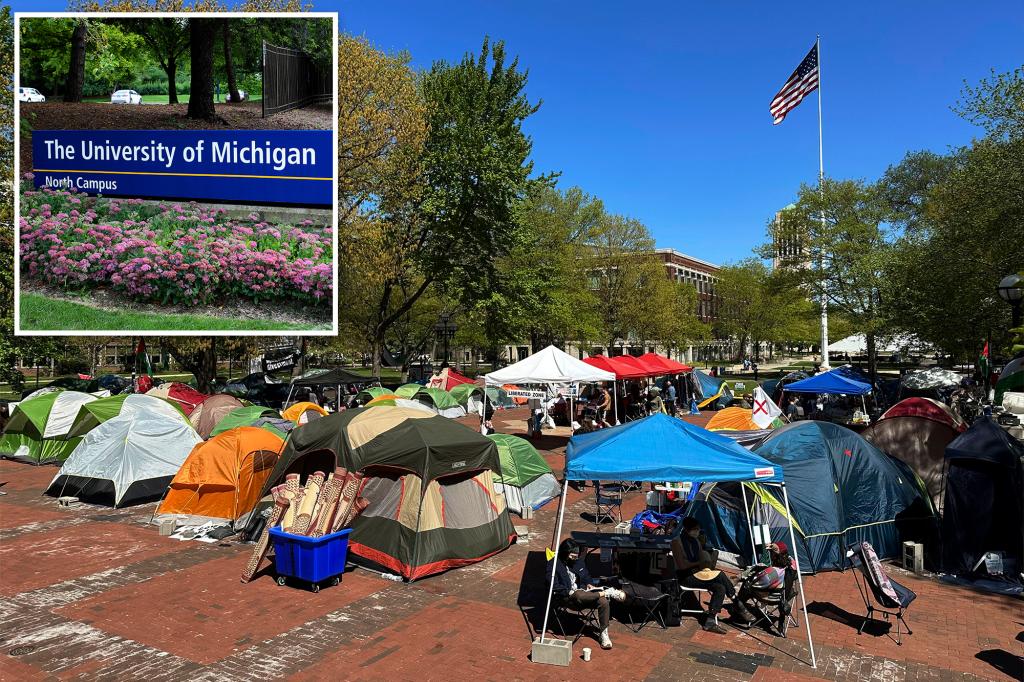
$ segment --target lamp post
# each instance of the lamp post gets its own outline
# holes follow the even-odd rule
[[[1012,274],[1003,278],[999,283],[997,290],[998,295],[1007,303],[1012,306],[1012,321],[1011,328],[1016,328],[1022,325],[1021,314],[1022,299],[1024,299],[1024,278],[1017,274]]]
[[[444,351],[444,362],[449,362],[449,344],[454,335],[457,330],[457,326],[452,322],[454,315],[451,313],[442,313],[439,317],[439,322],[434,325],[435,334],[443,339]]]

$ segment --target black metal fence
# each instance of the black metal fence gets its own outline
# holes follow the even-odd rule
[[[263,117],[316,103],[331,102],[333,97],[333,74],[331,66],[323,67],[317,64],[310,55],[302,51],[273,45],[263,41],[263,66],[262,83],[263,87],[262,106]]]

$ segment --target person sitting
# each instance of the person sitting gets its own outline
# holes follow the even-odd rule
[[[554,595],[572,608],[590,608],[597,605],[600,631],[599,642],[602,649],[612,649],[612,643],[608,631],[610,619],[610,600],[625,601],[625,594],[620,590],[610,587],[599,587],[596,580],[590,574],[582,558],[579,544],[568,537],[560,544],[557,555],[549,565],[547,577],[550,584],[552,570],[554,570]]]
[[[727,596],[733,605],[732,613],[736,618],[747,623],[753,622],[754,617],[746,607],[737,600],[735,587],[722,571],[716,569],[718,551],[707,549],[707,541],[697,520],[692,517],[685,517],[682,522],[683,529],[679,537],[672,541],[672,555],[675,561],[677,578],[682,586],[708,590],[711,594],[711,599],[703,625],[703,630],[719,634],[726,634],[726,630],[718,623],[718,615]]]

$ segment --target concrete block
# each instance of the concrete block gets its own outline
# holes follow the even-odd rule
[[[522,510],[521,518],[525,520],[534,518],[534,511],[531,506],[527,505]]]
[[[514,529],[517,536],[525,540],[529,538],[529,526],[514,525]]]
[[[531,660],[535,663],[540,663],[568,667],[572,657],[572,644],[571,640],[567,640],[545,637],[543,644],[540,638],[536,638],[533,642]]]
[[[78,503],[80,498],[72,496],[63,496],[58,498],[58,502],[59,506],[68,507]]]

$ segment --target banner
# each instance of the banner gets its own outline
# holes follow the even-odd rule
[[[286,204],[330,207],[335,200],[332,184],[334,156],[332,131],[319,130],[36,130],[32,136],[34,185],[38,188],[71,189],[94,195],[151,198],[167,198],[267,204]]]
[[[300,353],[295,350],[285,355],[272,359],[264,357],[262,362],[263,366],[262,368],[265,373],[271,373],[283,370],[291,371],[298,363]]]

